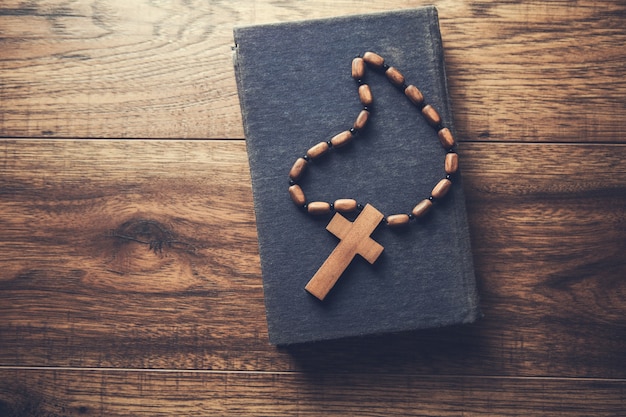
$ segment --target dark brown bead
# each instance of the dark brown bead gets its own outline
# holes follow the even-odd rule
[[[373,101],[373,97],[369,85],[365,84],[359,86],[358,92],[361,103],[365,106],[371,105]]]
[[[370,113],[366,110],[361,110],[354,123],[353,128],[357,130],[360,130],[364,128],[369,118]]]
[[[423,94],[421,92],[417,87],[413,85],[410,85],[405,88],[405,94],[414,104],[418,106],[422,104],[424,100]]]
[[[358,205],[357,201],[353,199],[337,199],[333,204],[335,210],[339,212],[351,212],[356,210]]]
[[[296,160],[289,173],[289,176],[291,180],[296,181],[301,177],[307,165],[307,161],[305,159],[301,157]]]
[[[311,202],[307,205],[307,209],[310,214],[320,215],[330,213],[331,209],[330,203],[326,202],[318,201],[314,201],[316,202]]]
[[[444,197],[447,193],[451,187],[452,183],[449,179],[443,179],[438,182],[438,183],[433,189],[431,193],[432,197],[436,198],[434,199],[439,199]]]
[[[455,145],[455,141],[452,134],[448,128],[443,128],[439,130],[438,135],[441,143],[444,148],[447,149],[451,148]]]
[[[391,215],[387,217],[386,221],[389,226],[399,226],[408,224],[410,220],[410,218],[408,214],[394,214],[396,215]]]
[[[397,86],[402,86],[404,83],[405,79],[403,75],[400,71],[393,67],[390,67],[384,72],[391,83]]]
[[[362,79],[365,74],[365,63],[363,59],[359,57],[353,59],[352,64],[352,69],[351,73],[353,78],[357,80]]]
[[[448,174],[454,174],[458,169],[458,154],[454,153],[450,153],[446,154],[444,165],[445,171]]]
[[[427,105],[423,107],[422,112],[423,115],[430,125],[434,126],[434,127],[438,126],[441,122],[441,118],[438,112],[430,105]]]
[[[306,153],[309,158],[314,159],[319,157],[325,154],[329,149],[330,148],[327,142],[319,142],[319,143],[310,148]]]
[[[381,68],[384,64],[384,58],[377,54],[373,52],[365,52],[363,56],[363,60],[369,65],[376,68]]]
[[[304,193],[300,186],[296,184],[289,187],[289,193],[291,197],[292,200],[296,205],[301,207],[305,205],[306,201],[306,198]]]
[[[330,141],[333,147],[339,147],[343,146],[347,144],[352,140],[353,136],[351,132],[349,131],[344,131],[334,136]]]
[[[432,201],[428,199],[424,199],[413,208],[412,213],[415,218],[418,218],[423,216],[429,211],[432,206]]]

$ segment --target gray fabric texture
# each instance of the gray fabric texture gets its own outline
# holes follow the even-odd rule
[[[473,322],[477,316],[477,296],[463,192],[459,173],[453,177],[453,189],[425,218],[397,230],[381,224],[371,236],[386,249],[373,266],[357,256],[322,303],[303,288],[339,242],[337,238],[324,229],[332,216],[312,217],[294,205],[288,194],[288,173],[295,160],[311,146],[351,127],[361,107],[350,71],[352,58],[368,50],[378,53],[405,75],[407,84],[415,84],[442,116],[444,125],[454,130],[449,103],[437,11],[433,6],[412,10],[235,28],[235,67],[250,165],[270,341],[279,345],[410,330]],[[311,163],[300,183],[309,200],[333,201],[339,198],[353,198],[373,205],[384,214],[409,213],[416,203],[429,196],[432,188],[445,174],[443,167],[445,153],[435,133],[400,90],[392,86],[382,74],[369,70],[366,76],[375,100],[368,126],[350,143]]]

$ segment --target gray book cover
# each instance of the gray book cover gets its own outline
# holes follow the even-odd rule
[[[404,74],[407,84],[414,84],[423,92],[426,102],[438,110],[445,126],[455,132],[450,108],[437,11],[433,6],[410,10],[235,28],[234,61],[251,174],[270,342],[279,345],[420,329],[473,322],[479,313],[463,190],[459,173],[453,174],[451,191],[433,206],[426,216],[398,229],[381,224],[370,236],[385,249],[373,265],[357,255],[322,302],[303,289],[340,241],[325,229],[332,215],[312,216],[294,204],[289,195],[289,172],[296,159],[317,143],[350,128],[362,108],[351,72],[352,58],[369,50],[377,53]],[[329,201],[345,197],[371,204],[385,214],[410,213],[415,204],[428,197],[435,184],[446,175],[443,163],[446,152],[436,134],[413,104],[379,72],[369,70],[365,80],[375,96],[368,125],[348,144],[310,162],[300,183],[309,201]],[[462,169],[463,151],[458,149]],[[356,215],[345,215],[353,222]]]

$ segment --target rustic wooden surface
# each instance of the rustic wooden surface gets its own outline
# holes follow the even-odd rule
[[[0,8],[0,416],[139,415],[404,415],[578,415],[623,416],[626,408],[626,121],[626,2],[618,1],[539,2],[446,0],[438,3],[464,178],[475,263],[484,317],[474,325],[278,349],[268,344],[248,168],[231,58],[232,26],[415,7],[427,2],[391,0],[363,3],[354,0],[214,2],[210,1],[4,0]]]

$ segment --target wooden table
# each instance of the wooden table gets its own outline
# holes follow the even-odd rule
[[[306,415],[315,416],[626,415],[626,23],[625,1],[530,2],[449,0],[438,3],[452,99],[459,137],[475,264],[484,315],[475,325],[279,349],[268,344],[249,172],[231,58],[232,26],[415,7],[427,2],[392,0],[362,3],[354,0],[310,1],[253,1],[3,0],[0,13],[0,416],[141,415]]]

